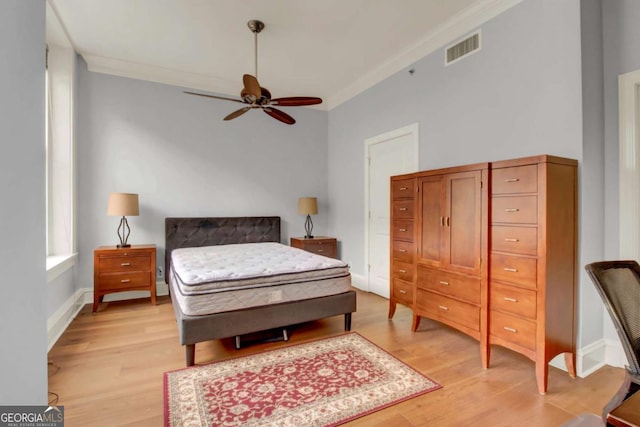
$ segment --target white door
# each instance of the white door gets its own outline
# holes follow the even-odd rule
[[[389,258],[390,246],[390,176],[414,172],[418,170],[418,123],[365,140],[365,222],[366,226],[365,235],[365,273],[367,280],[368,290],[387,298],[389,297],[390,262]]]

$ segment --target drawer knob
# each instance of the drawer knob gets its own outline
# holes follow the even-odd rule
[[[504,240],[507,242],[517,242],[520,240],[516,238],[505,238]]]
[[[401,273],[406,273],[408,272],[404,269],[399,269],[398,271]]]
[[[405,250],[407,249],[399,249],[399,252],[404,253],[408,252]]]
[[[400,228],[399,231],[401,232],[405,232],[408,230],[404,228]]]
[[[517,272],[518,270],[514,268],[509,268],[505,267],[504,270],[504,271],[511,272]]]
[[[509,332],[513,333],[517,333],[517,329],[505,326],[504,328],[503,326],[503,329]]]
[[[130,279],[123,279],[122,278],[121,283],[129,283],[130,281]]]
[[[504,208],[505,212],[519,212],[519,209],[517,208]]]
[[[317,252],[323,252],[323,249],[318,249]]]
[[[132,264],[129,262],[124,262],[126,263],[121,263],[121,266],[129,266]]]
[[[449,308],[445,306],[441,305],[440,304],[439,309],[445,311],[449,311]]]
[[[509,179],[505,179],[505,182],[519,182],[519,178],[507,178]]]
[[[506,301],[511,302],[515,302],[513,303],[517,302],[517,299],[509,297],[504,297],[503,299]]]
[[[400,187],[399,190],[401,191],[405,191],[409,188],[405,187]]]
[[[398,209],[401,211],[407,211],[407,208],[406,207],[402,207]]]
[[[449,286],[449,283],[445,281],[439,281],[440,284],[444,286]]]
[[[399,293],[403,294],[407,294],[407,291],[405,290],[399,290]]]

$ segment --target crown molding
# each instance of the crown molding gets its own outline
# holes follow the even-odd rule
[[[394,57],[367,73],[350,85],[341,90],[337,93],[327,98],[326,107],[330,110],[345,102],[387,78],[455,40],[472,31],[489,20],[522,2],[524,0],[488,0],[472,7],[455,16],[433,30],[420,41],[402,50]]]
[[[324,103],[310,108],[322,110],[330,110],[352,98],[429,54],[476,28],[480,25],[523,1],[524,0],[486,0],[462,12],[433,30],[419,42],[404,49],[394,57],[370,71],[348,86],[325,98]],[[191,73],[155,66],[93,55],[80,52],[88,67],[89,71],[160,83],[237,97],[238,82],[203,74]]]

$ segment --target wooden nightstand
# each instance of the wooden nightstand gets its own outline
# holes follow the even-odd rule
[[[117,248],[113,246],[101,246],[94,250],[94,295],[93,312],[97,311],[98,306],[105,294],[134,290],[149,290],[152,304],[156,305],[156,245],[133,245],[129,248]]]
[[[307,239],[303,237],[290,237],[290,246],[302,249],[306,251],[333,258],[337,258],[337,242],[336,238],[323,236],[316,236],[316,237]]]

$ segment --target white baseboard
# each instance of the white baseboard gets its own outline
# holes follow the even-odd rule
[[[82,308],[87,304],[93,304],[93,289],[89,288],[80,288],[61,305],[55,313],[50,316],[47,321],[47,336],[48,344],[47,351],[50,351],[53,346]],[[149,297],[149,293],[145,291],[128,291],[119,293],[105,295],[104,301],[115,301],[128,299]],[[157,281],[156,286],[158,296],[168,295],[168,285],[162,281]]]
[[[576,350],[576,370],[577,376],[584,378],[606,365],[617,367],[624,367],[627,363],[625,354],[619,341],[600,339],[595,342]],[[567,371],[563,355],[559,355],[550,362],[551,366]]]
[[[359,289],[364,291],[368,291],[367,286],[367,282],[366,277],[361,275],[355,274],[351,271],[351,276],[352,286]]]

